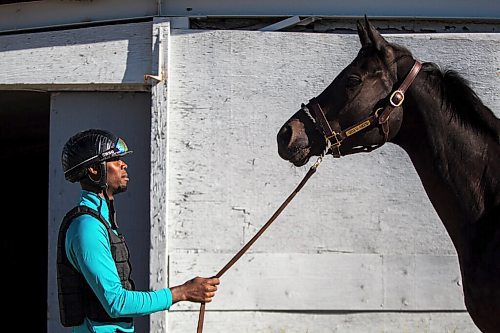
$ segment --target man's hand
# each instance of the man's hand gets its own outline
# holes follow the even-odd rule
[[[173,303],[174,304],[180,301],[187,301],[201,303],[207,303],[211,302],[217,290],[217,286],[220,282],[219,278],[214,277],[208,278],[197,277],[188,281],[181,285],[170,288],[172,293]]]

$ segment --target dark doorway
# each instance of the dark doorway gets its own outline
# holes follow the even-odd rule
[[[47,310],[48,192],[49,132],[50,93],[23,91],[0,91],[0,141],[2,149],[0,156],[0,166],[3,194],[1,199],[3,211],[2,223],[3,235],[1,243],[1,252],[3,257],[1,278],[3,289],[7,294],[5,319],[23,331],[38,332],[47,332]]]

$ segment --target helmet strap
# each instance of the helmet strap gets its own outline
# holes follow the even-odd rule
[[[93,188],[97,190],[101,191],[105,189],[107,185],[107,175],[106,162],[104,161],[91,167],[94,169],[97,168],[99,177],[98,179],[94,179],[95,174],[91,173],[87,168],[86,173],[86,174],[84,178],[84,181]]]
[[[103,189],[106,193],[107,185],[107,174],[106,161],[103,161],[99,163],[100,177],[96,183],[96,185],[98,185],[100,189]]]
[[[108,207],[109,213],[109,219],[112,229],[117,230],[118,228],[116,221],[116,214],[114,206],[114,200],[109,199],[108,191],[107,176],[106,161],[103,161],[98,164],[99,173],[99,178],[96,180],[92,178],[91,174],[87,171],[87,178],[86,178],[88,186],[94,188],[102,193]]]
[[[117,230],[118,228],[118,226],[116,222],[116,214],[114,206],[114,200],[110,200],[108,195],[107,192],[107,184],[103,191],[104,196],[109,210],[109,218],[111,226],[112,229]]]

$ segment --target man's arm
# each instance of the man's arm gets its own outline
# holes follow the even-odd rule
[[[72,263],[83,275],[89,285],[100,301],[107,313],[112,317],[131,317],[144,315],[167,309],[173,304],[171,291],[167,288],[154,291],[130,291],[123,288],[110,249],[110,245],[107,231],[100,221],[89,215],[83,215],[75,219],[68,230],[66,241],[68,257]]]

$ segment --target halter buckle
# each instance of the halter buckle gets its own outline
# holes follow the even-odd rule
[[[341,139],[339,142],[338,135],[337,137],[338,133],[337,134],[334,130],[332,133],[332,135],[328,136],[325,135],[325,140],[326,140],[328,144],[329,142],[331,146],[336,147],[340,146],[341,144]],[[335,142],[333,142],[329,139],[334,138],[335,140]]]
[[[395,90],[391,95],[389,100],[391,105],[394,107],[398,107],[401,106],[404,100],[404,95],[403,91],[399,90]]]
[[[332,135],[328,136],[325,135],[326,147],[324,153],[322,153],[326,155],[328,151],[331,151],[332,156],[335,157],[341,157],[340,148],[342,140],[338,140],[338,135],[339,134],[334,131],[333,130]],[[333,152],[334,147],[337,151],[337,155],[335,155],[334,150]],[[332,142],[331,138],[334,138],[336,142]]]

